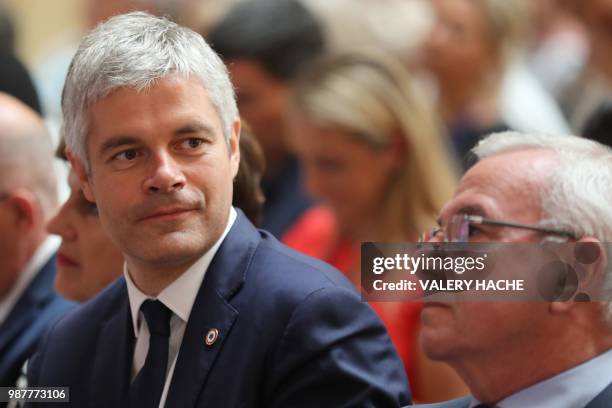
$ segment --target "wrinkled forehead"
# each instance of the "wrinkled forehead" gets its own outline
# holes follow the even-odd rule
[[[554,152],[541,149],[533,149],[499,154],[480,160],[463,176],[453,197],[441,212],[442,218],[459,213],[468,213],[492,218],[531,222],[536,222],[540,219],[541,207],[541,196],[550,187],[550,179],[557,165],[557,160]]]

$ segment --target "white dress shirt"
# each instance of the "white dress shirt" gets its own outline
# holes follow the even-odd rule
[[[526,407],[533,408],[569,408],[584,407],[606,388],[612,381],[612,349],[596,357],[546,380],[542,381],[509,396],[494,406],[501,408],[522,408]],[[476,406],[480,402],[473,400],[470,407]]]
[[[10,313],[17,302],[23,294],[29,285],[43,267],[50,259],[59,247],[61,240],[60,236],[49,235],[37,249],[22,271],[19,274],[16,282],[7,296],[0,300],[0,325],[2,325]]]
[[[134,332],[136,339],[131,375],[132,381],[144,365],[149,346],[150,333],[143,314],[140,310],[142,303],[148,299],[156,299],[163,303],[172,313],[170,321],[170,332],[168,356],[168,363],[165,382],[159,405],[160,408],[164,406],[186,327],[194,302],[208,268],[219,247],[229,231],[237,216],[235,209],[231,207],[227,225],[221,236],[207,252],[178,278],[158,294],[157,298],[149,296],[141,292],[132,281],[126,264],[124,264],[124,274],[127,286]]]

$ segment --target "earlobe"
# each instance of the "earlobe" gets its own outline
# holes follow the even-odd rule
[[[81,188],[85,197],[89,202],[94,203],[96,202],[94,194],[89,181],[87,181],[81,183]]]
[[[67,148],[66,151],[66,155],[71,165],[72,169],[76,174],[80,184],[81,188],[86,199],[91,202],[95,204],[95,196],[91,187],[91,182],[89,174],[81,160],[75,156],[71,150]]]

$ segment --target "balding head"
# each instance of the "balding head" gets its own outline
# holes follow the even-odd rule
[[[0,192],[4,193],[17,188],[25,188],[31,191],[39,201],[43,213],[47,214],[54,209],[56,202],[56,180],[53,169],[53,151],[49,134],[40,116],[24,104],[15,98],[5,93],[0,93]]]
[[[56,182],[53,170],[53,153],[49,135],[40,117],[28,107],[18,100],[4,93],[0,93],[0,260],[0,300],[9,293],[23,270],[46,237],[45,224],[56,205]]]

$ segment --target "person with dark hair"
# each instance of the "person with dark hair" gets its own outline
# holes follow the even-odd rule
[[[4,92],[13,96],[21,101],[41,116],[42,111],[38,95],[30,75],[26,68],[12,52],[6,51],[0,48],[0,92]]]
[[[296,236],[292,228],[300,224],[300,218],[308,215],[307,211],[314,203],[303,191],[298,163],[289,150],[286,133],[285,112],[293,82],[302,70],[321,55],[324,49],[324,41],[320,26],[313,15],[297,0],[262,0],[250,2],[239,3],[205,36],[227,64],[236,90],[241,117],[250,125],[254,135],[261,143],[267,165],[263,180],[263,186],[266,197],[262,226],[281,239],[287,235]]]
[[[583,131],[582,136],[586,138],[591,139],[608,146],[612,146],[612,99],[608,99],[601,104],[589,118],[586,123]]]
[[[241,209],[254,225],[260,225],[262,220],[262,214],[265,197],[261,186],[261,182],[265,167],[265,159],[260,145],[247,128],[243,127],[241,133],[239,144],[241,158],[237,174],[234,181],[234,186],[233,205]]]

